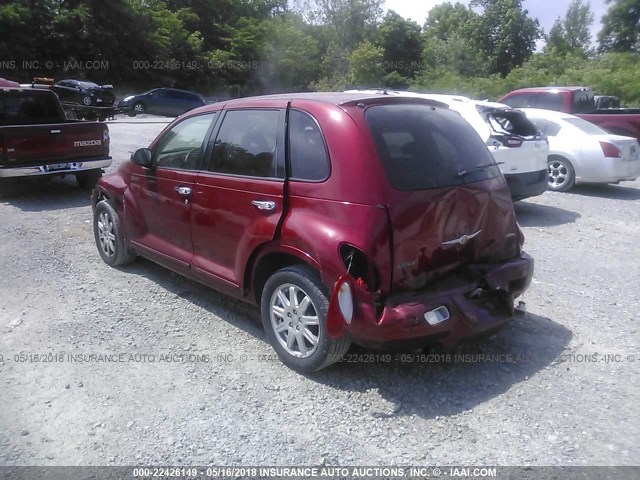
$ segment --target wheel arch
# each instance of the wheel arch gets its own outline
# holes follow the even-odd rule
[[[278,270],[294,265],[306,265],[316,271],[320,277],[321,272],[320,265],[315,257],[293,246],[276,243],[272,243],[263,246],[252,255],[248,261],[243,280],[247,297],[255,301],[257,305],[260,305],[262,291],[269,277]]]
[[[550,153],[547,158],[548,162],[549,162],[555,159],[559,160],[564,161],[570,164],[574,171],[574,173],[576,169],[576,165],[574,160],[569,156],[565,154],[557,153],[553,152],[555,153]]]

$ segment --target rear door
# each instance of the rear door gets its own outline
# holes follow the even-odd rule
[[[498,168],[483,142],[469,124],[451,110],[420,105],[379,105],[366,110],[366,118],[388,178],[391,187],[387,193],[387,206],[392,227],[392,239],[393,277],[391,290],[397,292],[418,290],[425,287],[430,281],[469,264],[500,261],[517,256],[517,239],[515,219],[509,190]]]
[[[159,138],[153,150],[152,168],[135,167],[130,182],[130,191],[134,198],[135,210],[125,217],[130,224],[126,230],[132,233],[132,242],[135,247],[158,262],[188,275],[193,251],[190,221],[194,185],[203,161],[205,149],[213,129],[216,113],[209,113],[187,118],[176,124]]]
[[[203,172],[196,181],[192,210],[193,257],[192,272],[203,281],[221,289],[236,290],[243,284],[244,270],[250,255],[261,244],[273,240],[284,208],[284,144],[285,105],[280,106],[280,102],[266,101],[263,108],[251,108],[226,111],[216,136],[207,172]]]
[[[186,101],[181,91],[167,90],[166,95],[166,102],[167,110],[168,114],[178,116],[186,111]]]
[[[151,114],[166,115],[168,114],[166,106],[166,89],[156,89],[147,95],[144,101],[147,108],[147,113]]]

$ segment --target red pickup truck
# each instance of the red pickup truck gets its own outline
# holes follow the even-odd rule
[[[498,101],[514,108],[532,108],[552,110],[573,114],[599,126],[610,133],[637,138],[640,142],[640,109],[596,109],[596,106],[592,89],[587,87],[573,86],[569,87],[538,87],[521,89],[510,92]]]
[[[0,178],[51,175],[74,175],[80,187],[88,187],[94,184],[102,174],[102,169],[111,165],[112,160],[109,154],[109,133],[107,125],[97,122],[86,122],[67,119],[57,96],[50,90],[14,88],[0,88]]]

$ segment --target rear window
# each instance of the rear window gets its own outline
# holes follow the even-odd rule
[[[420,190],[457,185],[488,179],[500,175],[499,170],[485,144],[469,124],[457,113],[450,110],[421,105],[386,105],[370,107],[366,112],[366,119],[374,139],[388,178],[392,186],[399,190]]]
[[[487,115],[488,120],[493,130],[499,133],[506,133],[512,135],[516,135],[524,137],[532,137],[538,135],[539,131],[533,123],[528,119],[524,113],[518,111],[496,110]]]
[[[564,96],[560,93],[541,93],[543,92],[533,95],[533,101],[531,107],[542,109],[557,111],[562,111],[563,109]]]
[[[60,121],[64,118],[63,114],[58,105],[55,94],[48,92],[37,93],[33,92],[10,91],[0,92],[0,125],[28,124],[41,123],[50,123],[53,121]]]
[[[601,128],[594,124],[580,118],[564,118],[564,121],[586,133],[590,135],[604,135],[608,133]]]

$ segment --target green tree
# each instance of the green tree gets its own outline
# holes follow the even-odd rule
[[[544,51],[549,51],[553,49],[560,54],[575,53],[585,56],[589,55],[591,43],[590,26],[592,25],[594,17],[591,11],[589,3],[583,4],[581,0],[572,0],[563,19],[559,18],[556,20],[549,33]]]
[[[382,14],[382,8],[383,0],[308,0],[299,3],[299,7],[305,10],[308,17],[314,21],[322,23],[330,27],[333,32],[337,45],[345,51],[349,52],[358,46],[365,39],[371,39]]]
[[[591,44],[590,28],[594,20],[594,16],[591,10],[590,3],[583,4],[581,0],[572,0],[567,10],[563,24],[566,40],[569,47],[573,50],[579,50],[585,53],[589,51]]]
[[[523,9],[521,0],[472,0],[471,7],[482,7],[482,13],[476,24],[476,31],[473,38],[480,45],[484,55],[491,64],[491,72],[505,76],[514,68],[521,65],[530,58],[534,51],[536,40],[543,36],[537,19],[531,19],[528,15],[528,11]]]
[[[291,15],[275,19],[269,25],[270,33],[262,51],[264,67],[261,80],[265,90],[270,91],[278,90],[297,91],[306,89],[320,76],[320,65],[321,61],[318,41],[305,30],[305,25],[302,19],[296,15]]]
[[[349,80],[352,85],[359,88],[378,87],[382,84],[385,75],[385,71],[383,66],[384,56],[384,49],[373,44],[365,39],[349,56]]]
[[[563,21],[559,16],[555,21],[549,32],[545,48],[545,52],[554,51],[563,55],[569,52],[570,48],[566,38]]]
[[[456,34],[450,34],[446,40],[436,39],[427,39],[425,43],[424,59],[425,67],[432,70],[449,71],[462,76],[480,76],[488,73],[488,65],[482,54],[470,39]]]
[[[443,3],[435,6],[430,10],[424,26],[424,36],[431,39],[436,38],[445,41],[452,35],[469,39],[470,40],[474,33],[475,25],[479,19],[479,15],[469,8],[459,2],[453,5],[449,3]]]
[[[388,76],[393,72],[406,79],[413,79],[418,71],[422,69],[422,56],[423,44],[421,36],[421,27],[416,23],[405,19],[394,11],[389,11],[384,18],[379,28],[379,44],[384,50],[384,67]],[[391,76],[392,82],[396,84],[401,80],[395,76]]]
[[[442,72],[447,71],[463,76],[481,75],[488,72],[486,60],[475,37],[480,19],[479,15],[472,10],[460,3],[452,4],[445,3],[436,6],[430,11],[424,27],[424,51],[423,55],[425,67],[431,71],[426,74],[432,80],[438,71]]]
[[[607,13],[602,19],[602,28],[598,35],[599,48],[603,52],[611,51],[614,52],[640,52],[640,3],[636,0],[606,0],[610,6]]]

